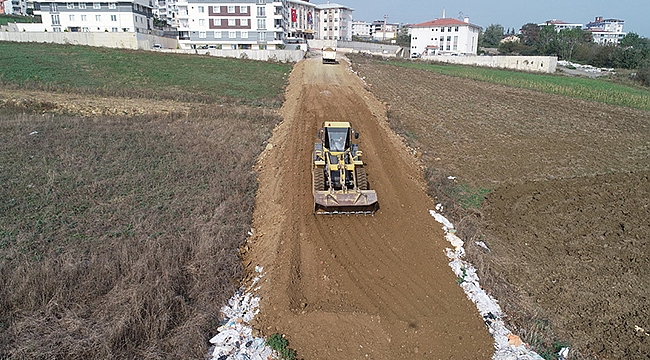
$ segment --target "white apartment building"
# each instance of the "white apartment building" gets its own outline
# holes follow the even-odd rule
[[[15,15],[27,15],[27,0],[0,0],[0,14]]]
[[[477,55],[478,37],[481,30],[480,26],[469,23],[469,18],[466,17],[463,21],[451,18],[442,18],[419,24],[410,26],[411,44],[411,54],[426,55]]]
[[[536,24],[541,27],[546,26],[553,25],[556,31],[558,32],[565,29],[582,28],[584,24],[574,23],[568,23],[560,20],[552,19],[554,20],[549,20],[542,23]]]
[[[352,36],[353,36],[365,39],[370,39],[371,37],[371,23],[370,23],[363,21],[357,20],[353,20],[352,23]]]
[[[48,1],[34,1],[34,14],[41,16],[45,31],[60,32],[127,32],[150,33],[152,29],[152,4],[147,0],[118,0],[106,2],[71,2],[59,0],[52,0]]]
[[[346,6],[334,3],[315,6],[320,12],[317,38],[324,40],[335,40],[352,41],[352,25],[353,21],[352,16],[354,9]]]
[[[300,39],[306,40],[318,38],[318,20],[320,16],[319,12],[315,5],[307,1],[295,0],[286,0],[284,23],[279,26],[285,27],[285,33],[287,42],[294,42]]]
[[[593,36],[594,42],[600,45],[618,44],[622,38],[626,36],[627,33],[623,31],[624,24],[624,20],[612,19],[604,19],[600,16],[594,19],[596,20],[585,25],[585,30],[591,32]]]
[[[177,0],[154,0],[154,5],[152,11],[154,16],[161,20],[165,21],[169,26],[173,25],[177,15],[178,11],[176,4]]]
[[[221,49],[276,49],[282,47],[286,43],[302,43],[307,39],[317,39],[319,12],[315,5],[307,1],[297,0],[177,0],[178,13],[174,23],[179,32],[179,43],[181,48],[198,48],[205,47]]]

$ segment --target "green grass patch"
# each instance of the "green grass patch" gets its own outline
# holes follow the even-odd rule
[[[391,65],[434,72],[445,75],[459,77],[520,88],[528,89],[580,99],[596,101],[609,104],[629,107],[650,110],[650,90],[618,84],[604,79],[593,79],[544,74],[539,74],[478,67],[405,61],[399,62],[390,62]]]
[[[491,190],[486,188],[469,186],[469,184],[459,184],[454,187],[450,189],[450,196],[464,209],[480,209],[482,203]]]
[[[6,15],[0,15],[0,25],[6,25],[9,23],[28,23],[41,22],[39,21],[34,21],[37,20],[33,17],[29,16]]]
[[[295,351],[288,347],[288,342],[284,336],[280,334],[276,333],[267,339],[266,344],[274,350],[280,355],[282,359],[289,360],[294,360],[296,356]]]
[[[222,102],[235,102],[251,104],[267,104],[280,105],[283,91],[291,65],[278,63],[202,56],[67,45],[28,43],[0,42],[0,84],[17,86],[22,88],[90,93],[102,95],[141,98],[173,99],[181,101]]]

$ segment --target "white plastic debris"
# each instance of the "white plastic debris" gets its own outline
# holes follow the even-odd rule
[[[33,131],[28,134],[30,135],[34,135],[38,134],[38,131]]]
[[[264,360],[277,359],[276,355],[270,347],[266,345],[265,339],[252,336],[252,328],[248,325],[255,315],[259,313],[259,304],[260,298],[247,291],[241,289],[228,301],[228,305],[222,307],[221,311],[225,318],[224,322],[217,330],[219,333],[209,340],[212,345],[210,357],[211,360]],[[255,271],[261,274],[253,279],[253,284],[257,283],[263,276],[262,274],[263,268],[256,265]]]
[[[560,360],[564,360],[568,359],[569,353],[569,348],[567,347],[565,347],[561,349],[558,354],[558,359]]]
[[[529,348],[515,335],[507,329],[503,320],[506,316],[502,311],[496,299],[487,294],[480,286],[476,269],[469,263],[463,260],[465,253],[462,240],[456,236],[453,224],[442,215],[434,210],[430,210],[430,214],[434,217],[436,221],[442,224],[446,238],[455,249],[446,249],[446,254],[450,261],[449,265],[458,277],[461,286],[469,299],[475,303],[487,327],[495,342],[495,352],[492,359],[499,360],[539,360],[543,358]],[[436,206],[440,210],[443,206]]]

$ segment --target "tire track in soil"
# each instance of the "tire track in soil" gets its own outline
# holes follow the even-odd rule
[[[255,326],[266,334],[285,333],[291,345],[303,359],[419,359],[423,358],[470,359],[492,358],[493,343],[475,307],[466,297],[448,266],[444,248],[448,246],[439,225],[427,212],[435,205],[427,196],[418,165],[401,141],[386,125],[384,107],[365,89],[362,81],[347,69],[346,64],[324,65],[317,59],[308,59],[297,64],[292,72],[282,112],[284,120],[275,130],[269,145],[258,162],[259,188],[254,216],[254,233],[244,257],[248,266],[263,265],[267,274],[261,286],[262,305]],[[312,213],[311,154],[317,131],[325,120],[349,121],[360,134],[360,147],[363,152],[371,188],[377,191],[381,208],[374,217],[315,217]]]

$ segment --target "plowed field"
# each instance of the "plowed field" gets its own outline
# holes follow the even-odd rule
[[[478,213],[483,227],[476,230],[476,239],[467,239],[468,254],[481,271],[482,284],[498,299],[509,316],[511,329],[541,352],[551,356],[554,346],[570,346],[573,359],[647,359],[650,353],[650,260],[648,242],[650,235],[650,112],[441,75],[428,71],[406,69],[379,61],[358,57],[354,67],[366,80],[373,93],[389,106],[389,122],[423,154],[423,163],[430,169],[442,174],[456,176],[459,184],[468,183],[491,191]],[[479,238],[487,244],[489,252],[473,244]]]
[[[276,332],[286,334],[292,348],[297,349],[299,358],[312,359],[489,359],[493,352],[493,343],[474,305],[467,299],[447,264],[443,248],[448,247],[439,224],[427,213],[435,205],[427,195],[420,168],[401,140],[387,126],[384,106],[365,90],[363,82],[347,68],[347,64],[323,65],[319,59],[308,59],[297,64],[292,72],[282,113],[284,119],[275,132],[258,165],[260,186],[254,216],[254,237],[250,240],[245,258],[249,266],[262,265],[267,273],[261,286],[262,308],[256,326],[269,335]],[[326,120],[350,122],[361,135],[359,140],[366,162],[370,187],[378,192],[380,209],[374,217],[314,217],[311,185],[311,152],[318,130]]]

